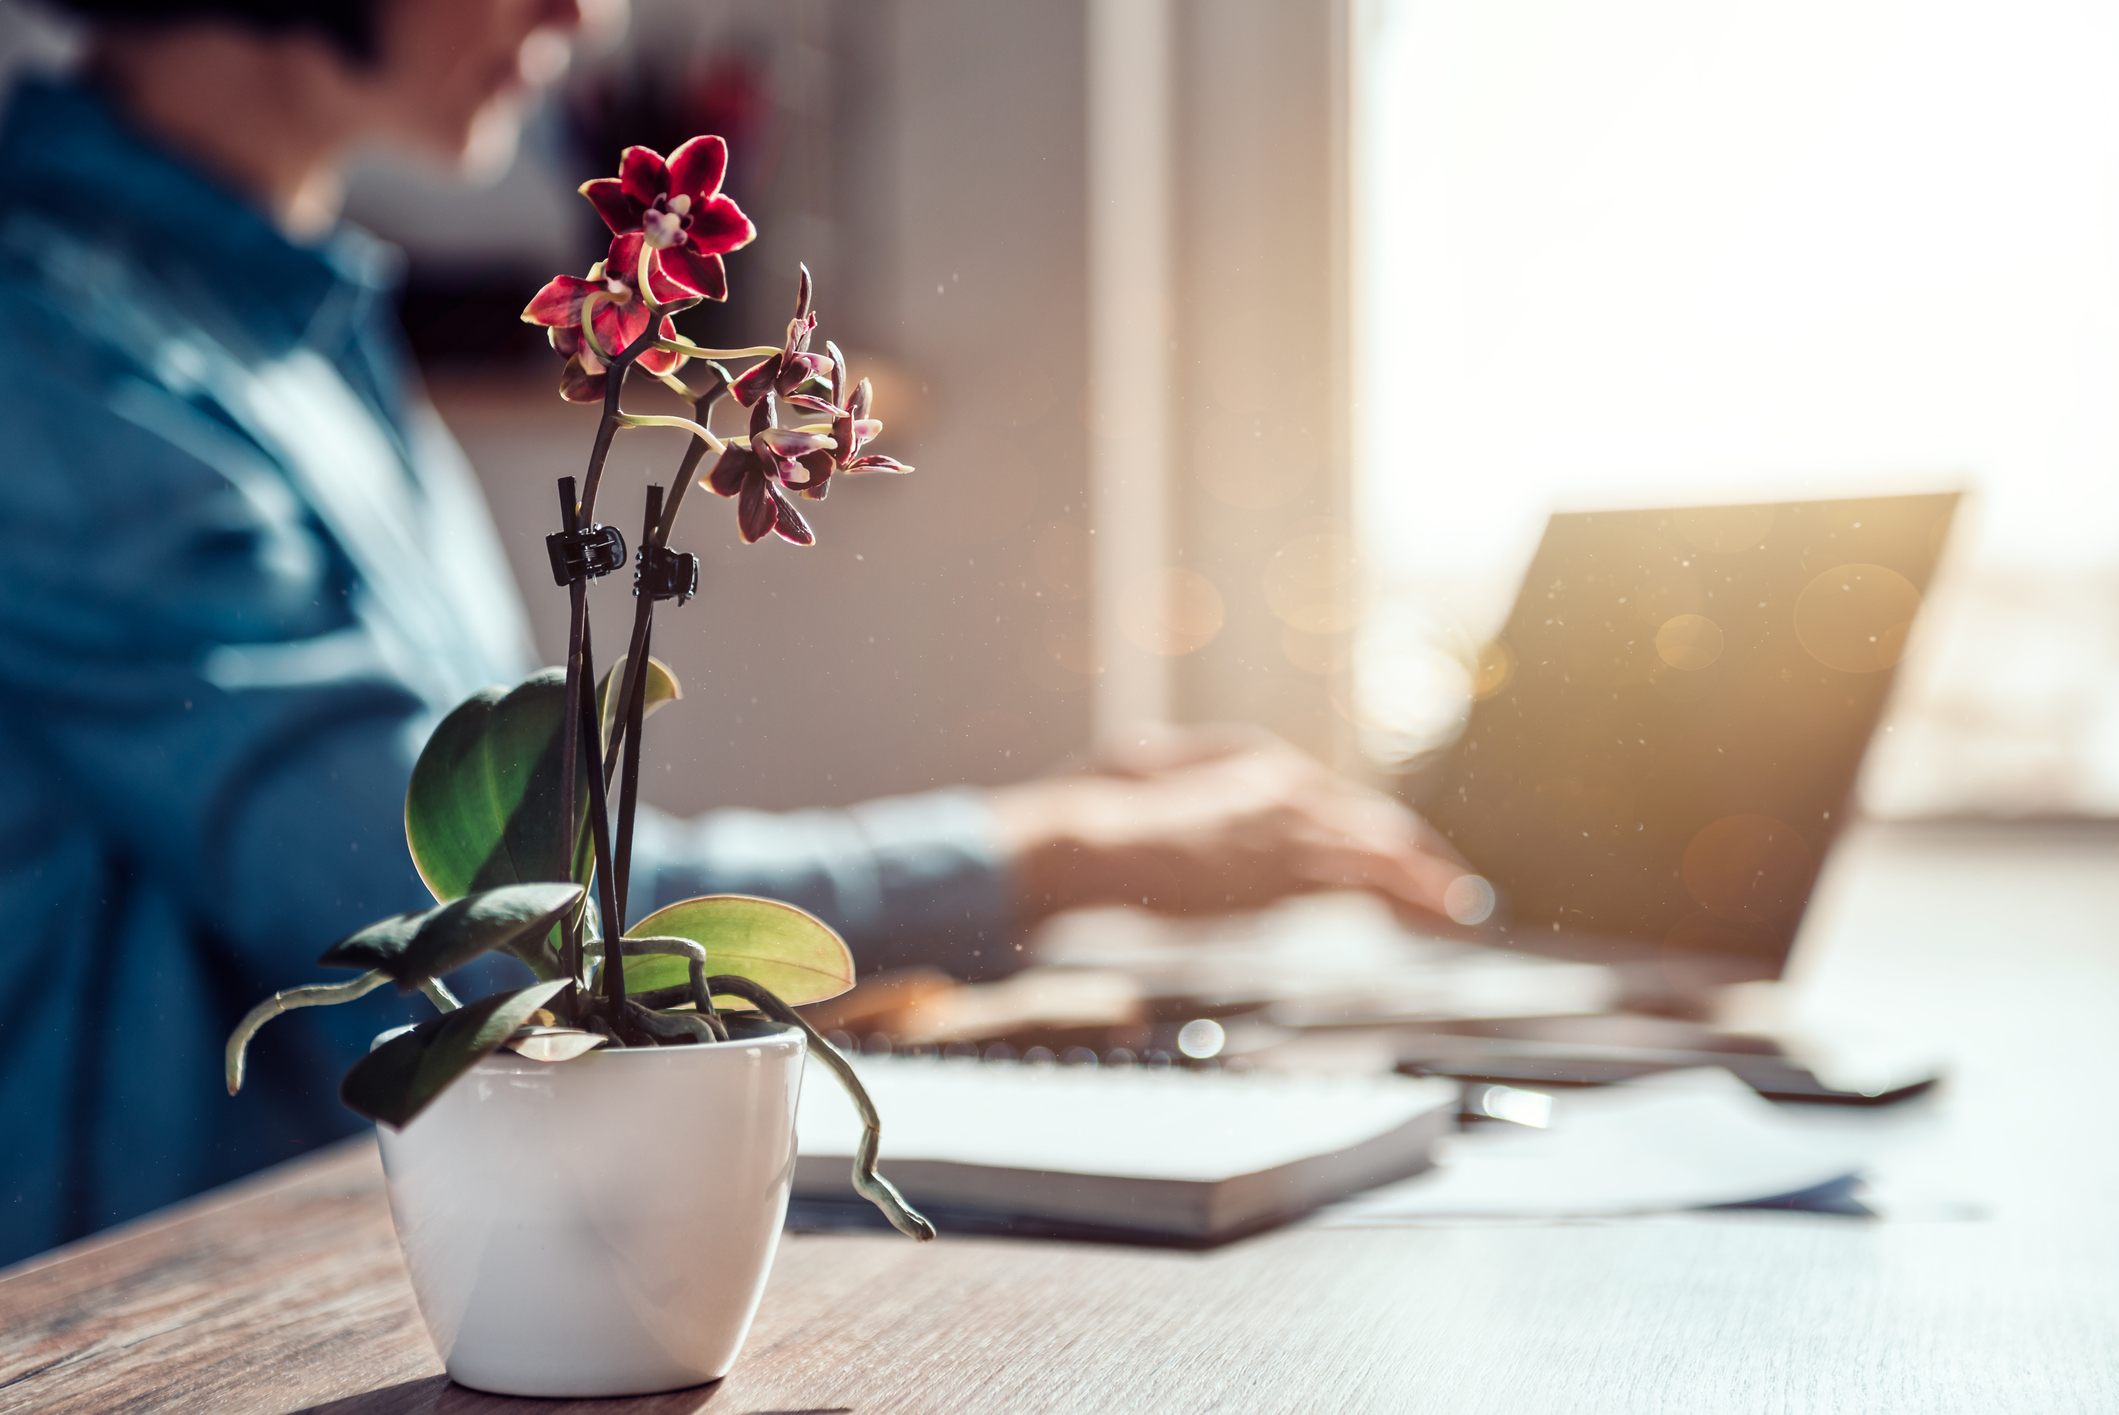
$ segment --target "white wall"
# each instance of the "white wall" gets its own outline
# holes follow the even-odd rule
[[[706,559],[701,600],[661,611],[657,653],[675,666],[690,696],[649,728],[651,800],[674,809],[833,803],[963,781],[999,782],[1041,768],[1088,742],[1088,679],[1076,672],[1087,623],[1080,559],[1086,540],[1083,19],[1079,3],[990,6],[970,0],[845,0],[833,25],[831,236],[818,272],[823,329],[849,347],[887,358],[902,387],[884,390],[885,450],[917,464],[914,477],[850,480],[813,510],[819,546],[740,545],[730,504],[696,491],[678,541]],[[580,470],[595,415],[558,403],[556,358],[528,391],[487,381],[438,385],[437,396],[487,485],[551,661],[561,653],[566,603],[544,568],[541,536],[554,527],[554,477]],[[636,533],[642,485],[674,464],[676,435],[630,432],[614,455],[602,517]],[[630,600],[614,575],[599,595],[599,654],[607,659],[630,624]],[[788,274],[736,259],[731,278],[768,284],[774,319]]]

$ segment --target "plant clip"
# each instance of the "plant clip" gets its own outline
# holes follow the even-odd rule
[[[663,546],[643,545],[638,552],[638,567],[634,579],[636,595],[645,595],[655,601],[676,599],[681,606],[697,593],[700,564],[698,555],[687,552],[674,552]]]
[[[599,578],[622,568],[626,564],[627,548],[622,534],[616,526],[594,524],[583,529],[557,532],[545,537],[555,584],[566,587],[584,578]]]

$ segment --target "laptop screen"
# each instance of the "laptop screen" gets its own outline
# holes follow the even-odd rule
[[[1459,739],[1414,768],[1409,797],[1497,889],[1496,925],[1512,946],[1582,954],[1585,940],[1723,956],[1742,976],[1778,976],[1825,854],[1851,803],[1852,786],[1959,499],[1951,494],[1553,516],[1505,627],[1479,668],[1479,694]]]

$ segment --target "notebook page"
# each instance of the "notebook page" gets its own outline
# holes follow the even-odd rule
[[[926,1160],[995,1168],[1210,1183],[1352,1149],[1442,1106],[1455,1107],[1459,1090],[1454,1082],[1395,1076],[1315,1076],[978,1062],[974,1060],[863,1056],[853,1061],[882,1118],[881,1158],[887,1173],[892,1161]],[[807,1073],[798,1114],[798,1147],[803,1156],[851,1156],[860,1131],[858,1116],[842,1089],[819,1067]]]

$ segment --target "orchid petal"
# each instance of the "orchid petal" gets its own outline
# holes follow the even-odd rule
[[[660,375],[673,373],[689,361],[690,356],[674,350],[651,348],[640,355],[637,361],[642,368],[651,373]],[[658,339],[673,342],[678,338],[673,322],[667,315],[659,322]]]
[[[655,304],[667,306],[685,300],[698,298],[707,293],[697,289],[671,269],[667,258],[670,251],[659,251],[649,263],[649,294]]]
[[[760,475],[745,478],[738,503],[738,522],[740,535],[746,543],[754,543],[773,530],[778,520],[778,499],[771,494],[769,481]]]
[[[841,470],[849,474],[875,472],[897,474],[909,474],[915,468],[887,456],[869,455],[858,459],[845,465]]]
[[[784,356],[777,384],[778,390],[784,395],[792,394],[811,381],[828,381],[832,368],[831,361],[823,355],[803,353]]]
[[[664,159],[650,148],[636,145],[625,148],[621,155],[619,180],[624,195],[639,204],[643,209],[651,205],[668,190],[668,170]]]
[[[829,481],[836,468],[831,454],[827,452],[816,452],[800,459],[803,466],[813,474],[812,479],[798,490],[806,499],[823,500],[828,490]]]
[[[614,233],[620,234],[641,230],[645,204],[626,195],[619,178],[597,178],[584,184],[579,189]]]
[[[776,355],[761,361],[739,376],[730,387],[730,395],[741,405],[749,407],[757,404],[772,391],[777,379],[781,357]]]
[[[661,251],[659,255],[660,274],[675,283],[684,287],[687,294],[696,294],[715,301],[726,300],[728,292],[725,266],[719,254],[702,253],[688,246],[678,245]],[[660,295],[657,302],[667,302]]]
[[[747,449],[731,445],[726,448],[717,460],[707,477],[707,484],[710,490],[723,497],[733,497],[743,488],[746,472],[753,459]]]
[[[521,317],[524,322],[550,327],[563,327],[578,323],[582,299],[599,287],[583,279],[562,274],[546,284],[524,310]]]
[[[730,197],[723,194],[694,207],[686,233],[691,247],[702,255],[723,254],[747,245],[758,235],[755,225]]]
[[[672,151],[667,160],[667,182],[670,193],[691,196],[696,205],[719,194],[728,163],[728,147],[722,136],[709,134],[693,137]]]
[[[581,358],[576,357],[568,360],[563,370],[560,389],[563,400],[579,403],[602,403],[605,398],[608,376],[605,372],[590,373],[584,367]]]
[[[615,236],[600,267],[606,278],[617,280],[628,288],[637,290],[640,259],[645,243],[645,235],[638,230]]]
[[[769,483],[761,483],[775,510],[775,522],[772,528],[780,537],[794,544],[806,546],[815,544],[814,533],[803,516],[779,490]]]
[[[825,347],[833,364],[832,381],[832,402],[835,409],[843,409],[847,407],[846,395],[847,361],[841,349],[833,341],[827,340]]]
[[[615,357],[646,331],[648,324],[648,312],[637,302],[622,304],[606,301],[598,304],[590,318],[590,324],[606,356]]]
[[[840,412],[838,408],[823,398],[807,394],[799,394],[788,397],[785,401],[788,406],[823,415],[834,415]]]
[[[783,458],[798,458],[813,452],[832,449],[837,445],[834,439],[823,434],[782,428],[770,428],[755,434],[752,440],[754,446],[759,446]]]

